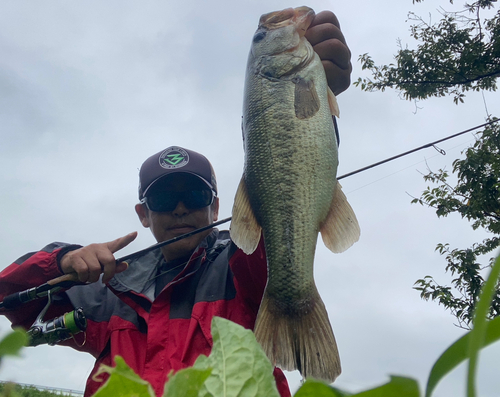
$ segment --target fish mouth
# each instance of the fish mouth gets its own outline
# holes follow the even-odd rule
[[[314,10],[306,6],[301,6],[303,7],[290,8],[265,14],[261,16],[259,23],[259,28],[262,27],[271,30],[280,28],[284,26],[292,24],[296,26],[296,30],[302,38],[315,17]]]

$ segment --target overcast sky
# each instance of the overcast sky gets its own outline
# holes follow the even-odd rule
[[[0,270],[26,252],[37,250],[53,241],[85,244],[108,241],[138,229],[139,236],[121,255],[141,249],[155,242],[149,231],[141,227],[133,208],[137,200],[138,169],[148,156],[174,144],[202,152],[211,160],[217,174],[221,203],[220,218],[229,216],[244,162],[240,127],[245,66],[250,43],[261,13],[302,5],[279,0],[149,1],[23,1],[0,1],[0,230]],[[422,301],[412,286],[416,280],[430,274],[440,283],[449,283],[452,276],[444,274],[445,259],[433,251],[439,241],[463,248],[485,237],[457,216],[439,220],[432,210],[409,203],[427,187],[420,173],[447,167],[475,140],[471,133],[438,145],[448,153],[444,156],[430,148],[341,181],[361,227],[361,240],[346,252],[335,256],[319,242],[314,266],[318,288],[326,304],[342,358],[343,370],[335,385],[354,392],[386,382],[391,374],[416,377],[424,388],[429,371],[443,350],[465,332],[454,325],[454,317],[436,304]],[[339,175],[483,123],[488,111],[498,116],[499,94],[468,94],[464,105],[456,106],[450,98],[433,99],[416,104],[399,99],[397,92],[366,93],[353,86],[339,97],[341,141]],[[392,62],[399,37],[404,45],[415,46],[408,34],[407,12],[411,11],[437,21],[439,5],[451,10],[449,2],[428,0],[413,6],[411,0],[359,1],[354,2],[313,0],[306,4],[317,11],[330,10],[336,12],[353,55],[353,81],[363,75],[357,57],[369,52],[378,64]],[[23,349],[22,358],[6,359],[0,369],[0,380],[82,390],[94,361],[91,356],[66,348],[42,346]],[[500,385],[498,358],[500,347],[495,345],[482,352],[479,373],[479,396],[497,396]],[[439,385],[434,396],[449,397],[465,395],[464,365]],[[293,389],[298,386],[300,377],[296,372],[287,374]],[[0,334],[9,331],[9,322],[1,317]]]

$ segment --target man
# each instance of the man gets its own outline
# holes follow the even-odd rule
[[[0,273],[0,297],[38,285],[63,274],[76,274],[81,282],[89,284],[74,287],[57,296],[45,318],[51,318],[81,306],[88,320],[85,345],[82,335],[63,343],[96,356],[96,364],[88,380],[85,395],[92,395],[102,384],[92,378],[100,364],[112,365],[114,355],[120,355],[140,375],[151,383],[157,395],[161,395],[168,374],[193,364],[200,354],[209,355],[212,344],[210,325],[213,316],[220,316],[231,320],[249,329],[253,327],[267,279],[266,259],[262,242],[252,255],[247,256],[232,243],[227,232],[211,229],[148,253],[127,263],[117,263],[113,254],[135,239],[135,232],[110,242],[85,246],[54,243],[35,253],[27,254]],[[146,159],[140,170],[139,202],[135,209],[143,226],[150,229],[157,241],[164,241],[213,223],[218,217],[219,202],[215,174],[209,161],[199,153],[180,147],[170,147]],[[348,87],[351,72],[350,55],[335,15],[329,11],[317,15],[306,35],[323,62],[331,90],[337,95]],[[45,303],[35,300],[16,311],[2,311],[14,324],[29,328]],[[291,395],[282,371],[275,368],[277,387],[283,397]]]

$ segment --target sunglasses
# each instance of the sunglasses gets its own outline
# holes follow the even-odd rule
[[[176,208],[179,202],[181,202],[189,209],[198,209],[206,207],[212,204],[214,200],[215,194],[214,190],[204,189],[199,190],[194,190],[175,192],[170,191],[159,193],[143,198],[140,202],[145,204],[149,210],[156,212],[171,212]]]

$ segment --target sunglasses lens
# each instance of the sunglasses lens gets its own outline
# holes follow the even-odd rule
[[[192,209],[196,209],[203,208],[211,204],[213,200],[213,196],[211,190],[194,190],[185,192],[184,199],[184,203],[186,207]]]
[[[172,195],[168,195],[164,194],[165,195],[156,195],[148,196],[146,200],[147,205],[150,210],[156,212],[169,212],[174,210],[178,202],[177,198]]]
[[[214,196],[211,190],[204,189],[202,190],[193,190],[182,192],[164,192],[160,194],[151,195],[146,198],[147,205],[150,210],[156,212],[172,212],[181,200],[187,209],[200,209],[212,204]]]

